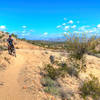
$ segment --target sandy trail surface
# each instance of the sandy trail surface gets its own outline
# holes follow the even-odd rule
[[[32,52],[29,51],[29,52],[28,51],[29,50],[17,50],[17,55],[16,59],[15,57],[12,57],[12,58],[9,65],[5,71],[1,72],[0,79],[1,83],[2,81],[0,88],[0,100],[33,100],[32,97],[32,95],[30,95],[25,92],[24,93],[21,87],[18,83],[18,79],[20,71],[24,66],[26,62],[26,61],[30,58],[26,57],[27,52],[31,55]]]

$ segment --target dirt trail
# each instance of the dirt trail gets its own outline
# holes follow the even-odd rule
[[[20,72],[20,71],[25,64],[25,62],[26,62],[28,58],[23,54],[27,53],[23,51],[25,50],[21,51],[20,50],[18,51],[17,52],[17,56],[15,59],[13,56],[13,59],[10,65],[8,66],[6,67],[8,67],[7,70],[2,73],[2,77],[0,77],[0,81],[1,79],[3,83],[4,82],[2,86],[0,86],[0,100],[33,100],[32,97],[31,95],[30,97],[28,93],[28,95],[24,92],[22,90],[20,86],[19,85],[17,79],[18,81],[18,76]]]

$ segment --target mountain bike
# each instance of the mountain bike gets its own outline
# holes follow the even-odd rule
[[[12,55],[16,57],[16,51],[14,46],[13,45],[9,46],[9,47],[8,51],[10,55]]]

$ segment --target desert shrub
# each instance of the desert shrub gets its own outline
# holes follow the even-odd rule
[[[64,62],[62,62],[56,61],[55,63],[59,66],[64,67],[68,65]]]
[[[93,55],[97,57],[100,58],[100,53],[98,54]]]
[[[67,71],[70,76],[74,76],[78,77],[79,73],[79,71],[73,66],[69,66],[71,67],[68,67]]]
[[[84,98],[88,97],[86,96],[90,96],[95,100],[99,100],[100,98],[100,84],[98,79],[92,75],[91,74],[91,79],[89,80],[88,78],[87,82],[86,80],[80,89],[81,93],[81,96]]]
[[[57,65],[61,66],[57,69],[59,73],[59,76],[64,77],[68,74],[70,73],[68,73],[69,69],[68,65],[65,63],[60,63]]]
[[[54,80],[49,77],[44,77],[41,81],[41,82],[44,87],[44,91],[53,95],[59,95],[59,92],[60,88],[58,83],[56,83],[58,82]]]
[[[74,66],[72,62],[72,66],[71,64],[69,65],[65,64],[67,63],[61,62],[59,63],[58,61],[57,64],[59,67],[60,68],[55,68],[51,65],[47,65],[45,68],[46,71],[48,76],[49,76],[53,79],[56,79],[60,77],[65,77],[68,73],[70,76],[74,76],[78,77],[79,72],[78,67],[80,66],[75,63],[75,64]]]
[[[0,35],[0,39],[1,39],[6,35],[2,34],[4,35]]]
[[[72,90],[68,89],[66,89],[66,90],[62,88],[60,91],[60,96],[62,100],[71,100],[71,97],[75,96],[74,95]]]
[[[58,70],[51,65],[49,64],[48,63],[44,69],[49,77],[52,79],[56,79],[59,75],[59,74]]]
[[[58,64],[62,67],[58,68],[58,69],[60,73],[60,76],[64,76],[63,77],[68,74],[71,76],[75,76],[78,77],[79,71],[78,73],[78,69],[77,71],[79,65],[75,64],[74,66],[72,62],[72,66],[71,64],[67,65],[66,63],[60,63]]]
[[[9,49],[5,46],[0,46],[0,51],[7,50]]]
[[[55,65],[60,66],[61,66],[61,62],[60,61],[55,59],[54,62]]]
[[[88,50],[94,50],[95,48],[98,44],[99,39],[94,36],[92,36],[88,41]]]
[[[13,33],[12,34],[11,33],[12,37],[18,38],[18,36]]]
[[[5,32],[5,34],[9,35],[9,32]]]
[[[69,99],[73,96],[73,92],[71,90],[67,89],[66,90],[64,89],[63,88],[58,82],[59,81],[54,80],[47,76],[45,78],[44,76],[41,80],[41,83],[44,88],[44,90],[45,92],[50,94],[54,96],[56,96],[60,98],[62,99],[60,100],[67,100],[65,99],[71,100]]]
[[[74,66],[70,68],[75,69],[74,72],[75,70],[77,74],[81,71],[85,71],[86,65],[86,59],[85,54],[87,53],[88,49],[88,45],[87,40],[88,40],[86,36],[84,34],[80,36],[78,36],[77,34],[74,34],[70,35],[66,35],[67,39],[66,42],[67,46],[66,49],[69,53],[69,62],[71,63],[68,63],[72,66]],[[74,71],[70,69],[71,73],[72,72]]]
[[[72,37],[71,38],[67,40],[67,48],[66,48],[68,52],[69,50],[70,55],[69,53],[69,57],[77,60],[81,60],[86,52],[87,52],[87,46],[88,48],[87,44],[86,39],[81,37],[74,37],[76,38]]]
[[[55,80],[56,79],[60,77],[64,77],[69,73],[70,67],[68,67],[66,63],[63,63],[62,66],[61,64],[59,68],[55,68],[51,65],[50,64],[46,65],[45,69],[47,76],[51,77],[50,78]]]
[[[58,80],[57,79],[61,77],[63,77],[67,74],[70,73],[70,67],[65,63],[59,63],[59,67],[58,68],[54,68],[53,66],[49,64],[45,66],[45,69],[44,67],[46,74],[45,72],[45,76],[44,74],[40,74],[44,76],[43,77],[41,80],[41,83],[44,88],[44,91],[51,94],[52,95],[58,96],[63,100],[68,99],[69,100],[69,98],[73,96],[73,93],[72,92],[67,90],[65,91],[63,91],[63,87],[60,85]]]
[[[26,41],[26,39],[24,38],[22,38],[19,40]],[[27,40],[27,42],[28,42],[28,41]]]

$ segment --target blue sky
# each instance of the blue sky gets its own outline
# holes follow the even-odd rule
[[[4,0],[0,1],[0,30],[4,30],[12,33],[13,31],[16,35],[17,33],[19,37],[21,37],[29,39],[39,39],[46,38],[50,37],[50,38],[62,36],[60,34],[67,31],[70,26],[70,31],[72,26],[73,28],[74,26],[74,31],[79,31],[80,28],[82,32],[83,31],[89,31],[93,33],[96,31],[97,32],[99,32],[100,24],[100,0],[6,0],[2,1]],[[66,20],[64,19],[65,17],[66,19]],[[72,21],[72,23],[69,22]]]

